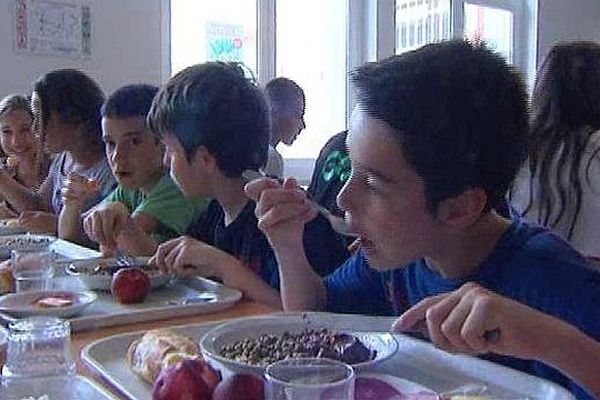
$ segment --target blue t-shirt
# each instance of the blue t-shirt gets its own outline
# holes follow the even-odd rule
[[[360,253],[351,258],[341,267],[324,280],[328,296],[328,310],[338,312],[383,315],[398,315],[424,298],[457,289],[466,282],[475,282],[499,294],[518,301],[568,322],[600,342],[600,313],[595,303],[600,297],[600,274],[589,265],[585,259],[564,241],[544,228],[530,225],[517,219],[499,240],[491,254],[485,259],[475,274],[458,279],[446,279],[427,266],[426,260],[419,260],[396,270],[381,272],[370,269],[364,256]],[[592,399],[587,393],[568,378],[552,368],[540,362],[486,354],[485,358],[558,383],[568,388],[580,399]]]

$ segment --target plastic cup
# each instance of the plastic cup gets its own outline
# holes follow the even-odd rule
[[[50,286],[50,280],[54,273],[54,268],[53,264],[54,258],[54,254],[51,250],[35,251],[22,251],[12,250],[11,256],[12,271],[15,283],[15,288],[16,292],[48,290]]]
[[[69,322],[53,317],[33,317],[12,322],[9,327],[6,361],[2,369],[2,378],[27,378],[44,376],[72,374],[75,370],[75,365],[71,357],[70,344],[70,327]]]
[[[266,370],[266,400],[354,400],[354,389],[355,375],[352,367],[347,364],[333,360],[321,358],[303,358],[299,359],[287,359],[269,365]]]

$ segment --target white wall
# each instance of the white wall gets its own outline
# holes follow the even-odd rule
[[[538,24],[539,28],[538,35],[538,60],[542,59],[554,43],[558,41],[579,40],[594,40],[600,42],[600,0],[539,0],[539,5]]]
[[[161,45],[160,0],[88,0],[83,2],[91,7],[92,27],[92,57],[87,60],[81,60],[48,56],[16,54],[13,49],[13,32],[14,4],[13,0],[0,0],[0,96],[12,93],[29,93],[31,82],[47,71],[60,68],[76,68],[84,70],[98,81],[107,94],[118,87],[128,83],[144,83],[159,84],[161,67]],[[82,0],[62,0],[74,4],[81,4]]]

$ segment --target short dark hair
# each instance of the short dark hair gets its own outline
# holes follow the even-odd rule
[[[269,104],[272,109],[285,112],[291,110],[296,104],[299,101],[305,102],[305,97],[303,89],[295,82],[289,78],[281,77],[273,79],[266,84],[265,90]]]
[[[158,91],[158,87],[152,85],[142,84],[134,84],[121,87],[111,94],[104,103],[101,108],[101,113],[102,117],[113,118],[117,118],[140,117],[145,119],[150,109],[153,99]]]
[[[148,118],[149,127],[159,136],[170,134],[174,135],[183,147],[190,161],[199,147],[203,146],[216,158],[218,166],[227,177],[238,177],[248,169],[257,170],[265,165],[270,132],[269,115],[264,97],[254,82],[246,77],[242,65],[238,63],[208,62],[187,68],[171,78],[154,99]]]
[[[16,94],[12,94],[3,98],[0,102],[0,118],[2,118],[9,113],[13,111],[26,111],[32,118],[33,116],[31,109],[30,102],[28,97],[22,95]]]
[[[357,88],[359,106],[370,115],[389,124],[398,138],[403,156],[425,182],[427,208],[435,215],[440,201],[459,195],[469,188],[482,188],[487,194],[486,211],[494,208],[505,195],[510,184],[525,158],[528,125],[527,96],[525,85],[519,74],[498,55],[486,48],[484,44],[473,44],[459,39],[430,45],[378,62],[366,64],[355,71],[351,77]]]
[[[41,128],[46,126],[51,112],[56,113],[62,122],[72,125],[83,125],[86,133],[90,134],[95,141],[101,142],[101,118],[100,109],[104,101],[104,95],[98,84],[86,74],[78,70],[72,69],[62,69],[49,72],[38,79],[33,86],[33,90],[39,98],[42,109],[41,122]]]

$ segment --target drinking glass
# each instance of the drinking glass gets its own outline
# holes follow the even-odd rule
[[[12,322],[9,326],[9,331],[6,360],[2,372],[3,378],[27,378],[44,376],[72,374],[76,368],[72,359],[70,349],[70,322],[53,317],[33,317]]]
[[[353,400],[355,375],[352,367],[339,361],[321,358],[302,358],[300,359],[287,359],[269,365],[266,370],[266,400]]]
[[[13,250],[11,253],[12,270],[15,282],[15,288],[17,293],[26,291],[41,290],[49,290],[50,280],[53,275],[54,271],[53,263],[54,259],[54,254],[51,250],[35,251],[21,251]]]

